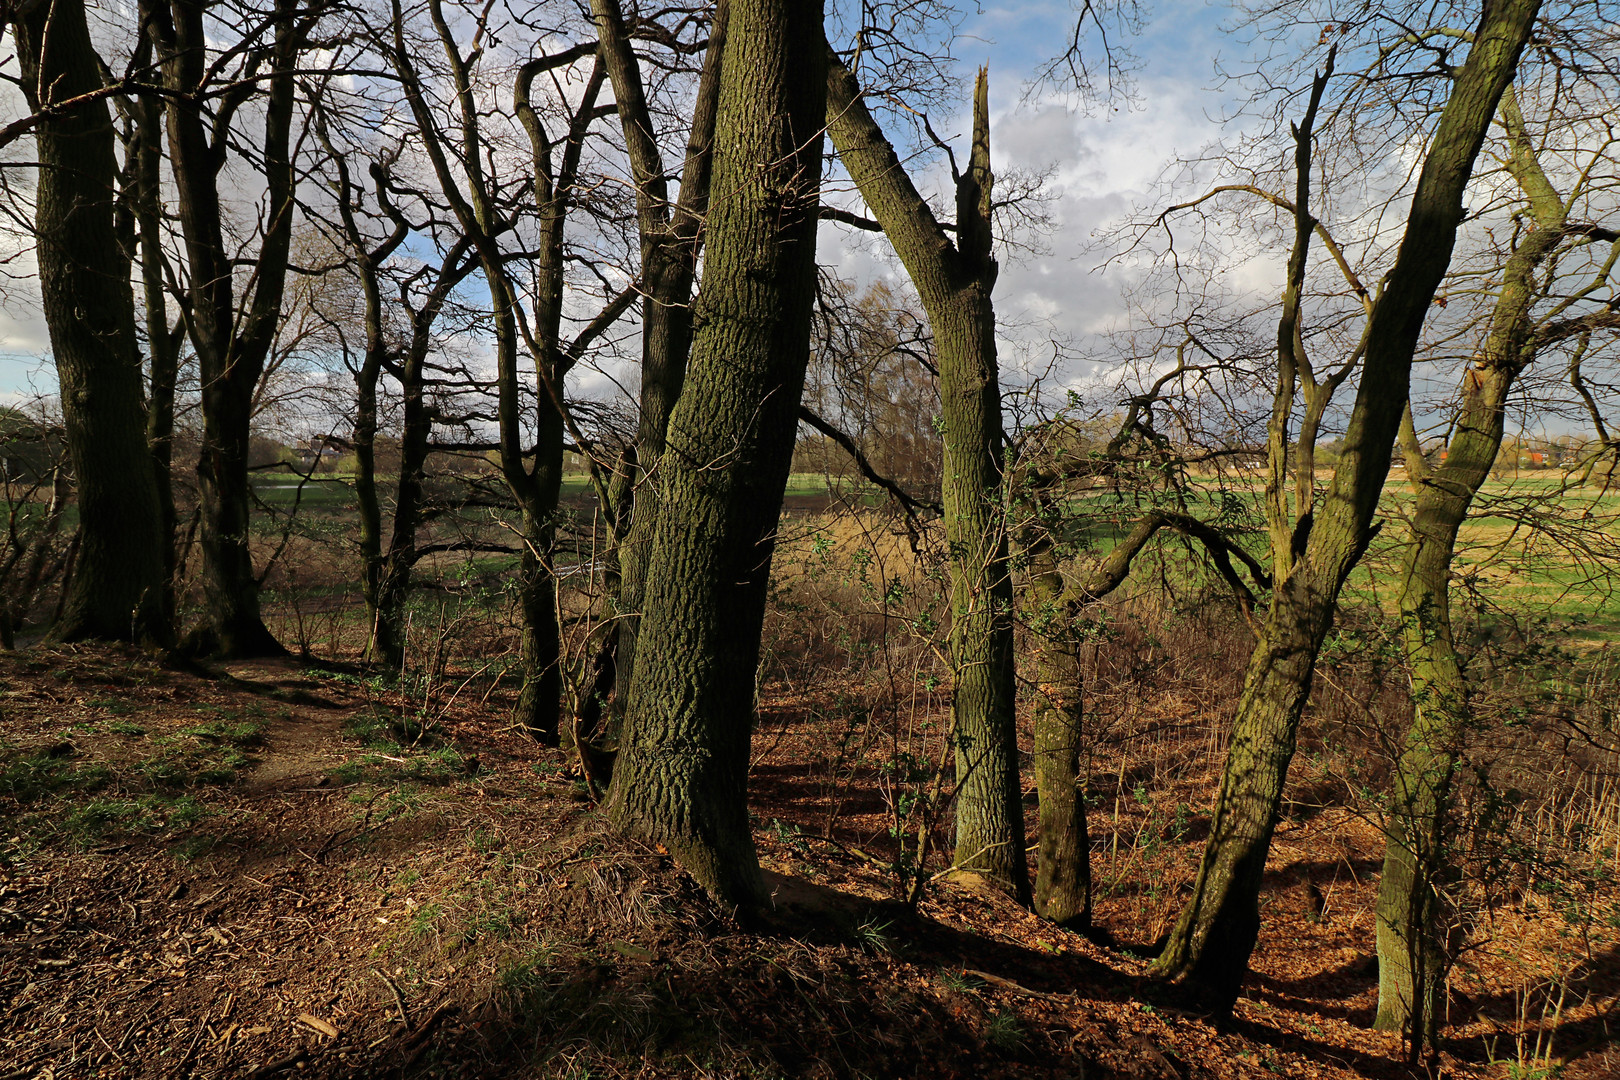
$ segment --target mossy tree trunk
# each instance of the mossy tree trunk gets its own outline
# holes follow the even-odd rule
[[[1387,846],[1376,908],[1380,998],[1374,1027],[1404,1032],[1413,1062],[1425,1047],[1436,1047],[1446,1003],[1446,979],[1456,945],[1446,895],[1456,873],[1451,861],[1453,779],[1460,749],[1471,723],[1468,683],[1453,635],[1448,584],[1458,533],[1502,448],[1507,398],[1517,378],[1542,349],[1563,337],[1592,332],[1591,320],[1537,322],[1537,304],[1560,292],[1557,273],[1543,272],[1571,242],[1588,243],[1596,230],[1587,222],[1570,229],[1570,205],[1556,191],[1542,167],[1511,87],[1503,96],[1499,117],[1508,137],[1507,169],[1518,183],[1534,228],[1516,236],[1517,245],[1505,262],[1484,346],[1465,372],[1446,460],[1433,469],[1427,466],[1410,419],[1401,426],[1408,474],[1418,490],[1402,565],[1400,609],[1411,684],[1412,720],[1396,770],[1386,825]]]
[[[989,158],[987,73],[981,69],[975,88],[973,142],[967,170],[956,179],[957,243],[951,243],[862,100],[859,83],[829,49],[828,128],[841,159],[911,277],[934,331],[939,376],[944,449],[942,498],[949,559],[952,621],[950,639],[954,681],[952,736],[956,744],[955,865],[997,881],[1023,904],[1031,903],[1016,735],[1012,593],[1003,487],[1003,435],[992,292],[998,269],[991,252],[992,177]]]
[[[1036,913],[1060,925],[1088,929],[1092,919],[1092,879],[1085,799],[1085,776],[1081,767],[1084,744],[1084,687],[1078,626],[1079,606],[1066,593],[1057,534],[1062,527],[1059,507],[1051,500],[1037,496],[1033,503],[1037,518],[1023,528],[1023,555],[1027,562],[1029,604],[1026,619],[1034,640],[1034,766],[1038,804],[1037,868],[1033,900]]]
[[[1231,564],[1236,555],[1262,588],[1267,581],[1259,563],[1214,527],[1183,513],[1154,509],[1143,515],[1090,572],[1064,574],[1065,553],[1072,550],[1072,533],[1079,525],[1065,513],[1064,480],[1113,467],[1089,457],[1080,461],[1020,461],[1016,508],[1026,515],[1017,528],[1028,579],[1025,622],[1035,642],[1034,757],[1039,826],[1034,904],[1037,914],[1058,924],[1086,930],[1091,924],[1091,864],[1085,802],[1083,682],[1081,655],[1085,632],[1080,623],[1084,610],[1110,595],[1126,581],[1135,559],[1161,530],[1169,529],[1201,543],[1247,613],[1254,606],[1253,594]],[[1122,438],[1109,449],[1115,453]]]
[[[714,190],[725,194],[710,203],[706,265],[696,304],[692,352],[684,386],[672,413],[657,477],[661,502],[647,554],[646,585],[638,652],[607,811],[625,832],[666,845],[686,870],[721,903],[745,907],[764,900],[747,810],[746,787],[756,668],[775,536],[797,429],[798,407],[808,361],[825,94],[825,52],[801,46],[822,39],[822,6],[790,0],[732,0],[714,143]]]
[[[165,602],[165,533],[160,498],[146,443],[141,374],[129,265],[115,232],[116,165],[114,129],[106,100],[71,102],[102,87],[82,0],[17,4],[10,15],[28,108],[42,114],[35,129],[38,164],[34,234],[42,303],[58,375],[66,439],[73,466],[80,525],[78,565],[50,634],[57,640],[97,638],[167,645],[173,640]]]
[[[1343,438],[1341,459],[1319,508],[1301,513],[1288,541],[1288,557],[1277,559],[1271,605],[1246,673],[1208,839],[1191,896],[1151,972],[1189,983],[1217,1012],[1229,1012],[1241,988],[1260,927],[1259,896],[1264,867],[1318,652],[1331,624],[1340,588],[1373,535],[1373,518],[1406,401],[1413,353],[1431,300],[1448,267],[1474,161],[1539,10],[1539,0],[1493,0],[1487,4],[1467,58],[1456,77],[1421,170],[1396,260],[1369,318],[1360,386]],[[1296,204],[1296,250],[1290,261],[1290,289],[1298,287],[1295,270],[1314,225],[1305,206],[1309,180],[1308,138],[1299,141],[1301,189]],[[1279,368],[1299,342],[1297,301],[1285,307],[1279,335]]]
[[[642,268],[642,352],[637,428],[633,456],[622,464],[629,469],[630,497],[614,504],[618,585],[614,613],[618,621],[613,661],[615,690],[612,728],[623,714],[633,675],[648,552],[658,510],[657,466],[662,457],[670,415],[682,389],[692,337],[692,294],[709,194],[713,141],[729,12],[729,0],[716,2],[704,63],[696,93],[678,200],[670,204],[666,175],[636,56],[617,0],[591,0],[600,51],[611,83],[635,185]]]

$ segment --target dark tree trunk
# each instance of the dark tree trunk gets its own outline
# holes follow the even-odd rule
[[[399,472],[388,544],[376,573],[375,608],[372,614],[372,655],[391,667],[399,668],[404,660],[406,626],[405,609],[418,550],[417,538],[424,512],[424,479],[435,413],[426,393],[426,361],[433,344],[433,327],[451,293],[471,272],[477,261],[468,258],[472,243],[464,237],[452,246],[437,270],[435,285],[419,308],[411,313],[411,337],[398,372],[402,399]]]
[[[471,58],[463,54],[438,0],[430,0],[429,11],[448,63],[457,108],[451,119],[461,153],[453,170],[437,114],[424,95],[403,30],[403,12],[394,3],[394,61],[442,191],[470,242],[490,292],[496,355],[498,441],[501,473],[519,508],[518,535],[523,548],[517,580],[522,684],[514,716],[539,742],[554,746],[559,740],[562,676],[555,576],[551,561],[561,483],[564,433],[564,380],[577,355],[559,342],[566,269],[563,246],[567,216],[577,196],[574,190],[582,144],[598,113],[595,102],[605,78],[598,58],[562,139],[553,141],[530,102],[530,88],[536,75],[590,54],[576,50],[527,62],[520,70],[514,86],[515,111],[531,142],[533,198],[539,213],[539,238],[528,268],[534,300],[533,322],[525,325],[500,243],[511,217],[498,203],[482,162],[481,110],[470,77]],[[526,438],[518,365],[520,337],[535,365],[538,384],[532,423],[533,466],[523,464],[532,447]]]
[[[1239,993],[1258,934],[1260,886],[1301,715],[1309,693],[1317,655],[1331,623],[1340,588],[1372,537],[1372,524],[1407,395],[1412,358],[1430,302],[1447,269],[1463,209],[1462,200],[1480,146],[1536,17],[1540,0],[1505,0],[1489,3],[1439,123],[1420,174],[1399,253],[1369,323],[1360,388],[1344,435],[1341,461],[1315,518],[1303,516],[1288,544],[1298,557],[1279,564],[1271,605],[1246,674],[1208,839],[1192,895],[1151,972],[1190,983],[1218,1012],[1229,1012]]]
[[[165,272],[167,261],[162,248],[161,194],[162,104],[156,97],[144,96],[131,103],[136,125],[136,180],[134,196],[148,348],[147,443],[152,459],[162,525],[164,565],[164,616],[171,631],[177,624],[177,515],[173,491],[173,440],[180,353],[185,334],[183,322],[173,325],[169,323]]]
[[[61,109],[61,103],[100,89],[99,62],[92,45],[82,0],[21,5],[12,24],[29,108],[45,112],[34,131],[39,162],[35,230],[41,297],[57,369],[67,442],[74,470],[80,526],[77,567],[51,634],[57,640],[100,638],[165,646],[173,641],[165,606],[164,524],[159,492],[147,450],[141,372],[128,263],[115,235],[116,168],[113,126],[106,101],[96,100]]]
[[[957,771],[955,865],[997,881],[1023,903],[1031,903],[1016,736],[1012,596],[1003,497],[1003,440],[992,290],[998,269],[991,253],[987,74],[981,70],[975,92],[974,131],[970,164],[956,187],[958,244],[952,245],[862,101],[857,81],[829,51],[828,128],[841,158],[907,270],[928,315],[937,349],[944,444],[943,504],[951,583],[951,648],[954,672],[953,723]]]
[[[173,0],[167,8],[155,2],[144,12],[166,83],[170,156],[191,281],[188,327],[199,365],[203,427],[199,476],[204,609],[200,623],[188,635],[184,648],[195,655],[222,657],[278,655],[285,651],[263,623],[250,543],[252,493],[247,468],[254,392],[279,327],[294,215],[294,181],[291,152],[295,81],[289,77],[269,79],[265,93],[266,110],[261,143],[268,215],[254,266],[252,297],[240,314],[235,293],[237,254],[226,249],[218,181],[228,150],[228,132],[209,129],[212,122],[230,123],[229,109],[215,116],[205,105],[209,68],[205,22],[208,0]],[[271,70],[290,71],[297,63],[302,32],[292,0],[277,0],[273,42],[260,48]]]
[[[619,521],[617,618],[618,639],[614,653],[615,719],[621,717],[633,674],[649,544],[657,514],[657,466],[662,456],[670,414],[681,391],[692,337],[692,293],[701,238],[701,224],[707,212],[713,138],[729,12],[729,0],[718,0],[711,23],[709,43],[697,92],[678,202],[669,204],[664,169],[635,56],[617,0],[592,0],[602,59],[612,85],[637,191],[637,213],[643,271],[643,337],[639,412],[629,501],[614,505]]]
[[[808,360],[825,92],[825,52],[801,47],[822,35],[822,5],[784,0],[736,0],[732,5],[715,138],[714,189],[727,194],[710,206],[707,264],[697,304],[693,350],[683,390],[671,416],[657,480],[661,497],[648,557],[640,643],[609,804],[611,818],[626,832],[666,845],[685,869],[723,904],[752,905],[764,900],[745,799],[756,667],[776,528],[796,435],[798,407]]]

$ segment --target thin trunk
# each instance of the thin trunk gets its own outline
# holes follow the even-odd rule
[[[1396,771],[1386,827],[1386,853],[1375,912],[1379,963],[1379,1004],[1374,1027],[1403,1032],[1414,1064],[1424,1048],[1436,1046],[1445,1011],[1447,974],[1455,948],[1444,894],[1456,875],[1450,860],[1452,785],[1459,750],[1471,720],[1467,682],[1453,636],[1449,602],[1450,571],[1458,533],[1501,450],[1506,400],[1518,375],[1534,358],[1534,307],[1554,282],[1539,280],[1539,271],[1565,242],[1568,210],[1542,170],[1511,89],[1502,98],[1501,116],[1510,140],[1509,171],[1519,183],[1535,225],[1507,261],[1484,348],[1463,376],[1459,411],[1445,461],[1431,472],[1425,465],[1409,418],[1401,426],[1409,474],[1419,487],[1402,572],[1400,607],[1411,681],[1412,721]]]
[[[76,572],[68,583],[51,636],[58,640],[101,638],[165,646],[173,641],[164,606],[164,532],[158,489],[147,453],[139,355],[127,261],[115,234],[116,169],[113,126],[106,101],[94,101],[42,116],[35,130],[38,161],[35,238],[42,304],[58,374],[67,445],[74,466],[80,526]],[[101,88],[98,59],[92,45],[82,0],[61,0],[57,3],[28,5],[17,11],[13,27],[28,107],[38,111]]]
[[[661,158],[636,59],[617,0],[591,0],[603,61],[612,85],[637,190],[637,213],[643,271],[643,338],[639,409],[630,501],[614,506],[622,538],[617,547],[619,584],[615,608],[619,636],[614,654],[614,721],[622,717],[634,669],[648,550],[657,514],[657,467],[663,453],[670,414],[681,392],[692,336],[692,296],[703,221],[707,212],[713,138],[729,12],[729,0],[718,0],[711,23],[709,43],[697,91],[678,201],[671,207]]]
[[[468,257],[472,243],[463,237],[453,245],[438,269],[435,285],[421,306],[411,314],[411,338],[398,372],[402,398],[399,471],[389,541],[378,572],[371,647],[372,654],[396,669],[403,663],[406,631],[405,609],[417,553],[417,538],[423,517],[425,469],[436,412],[426,393],[426,361],[433,344],[433,327],[451,293],[471,272],[477,261]]]
[[[424,94],[404,35],[403,13],[395,0],[393,58],[443,194],[472,246],[490,294],[496,352],[497,426],[501,473],[519,508],[518,535],[523,548],[517,581],[522,683],[514,715],[536,740],[551,746],[558,742],[562,684],[560,628],[557,617],[556,579],[551,561],[562,475],[564,380],[574,358],[558,345],[566,274],[563,240],[582,144],[597,113],[595,102],[605,78],[598,59],[559,145],[551,141],[530,102],[531,83],[540,72],[573,62],[589,52],[574,50],[532,61],[521,67],[514,88],[514,112],[531,140],[533,198],[540,215],[537,251],[529,265],[534,303],[533,325],[525,325],[501,246],[501,234],[511,225],[510,215],[497,204],[492,185],[484,174],[480,110],[470,74],[479,52],[464,56],[438,0],[429,0],[429,12],[445,55],[457,107],[451,119],[458,151],[454,170],[446,147],[451,142]],[[518,361],[519,338],[529,350],[538,381],[532,431],[534,464],[523,464],[531,445],[526,440]],[[561,163],[552,159],[560,144]]]
[[[140,265],[148,348],[147,442],[152,461],[162,524],[164,567],[164,613],[167,626],[176,627],[178,582],[176,576],[177,513],[173,493],[173,443],[176,390],[184,325],[171,326],[168,316],[161,211],[161,174],[162,104],[156,97],[142,96],[132,103],[137,129],[135,211],[140,247]]]
[[[1368,324],[1361,382],[1343,440],[1340,463],[1318,512],[1302,516],[1289,538],[1290,559],[1274,583],[1272,604],[1247,670],[1208,839],[1193,892],[1152,972],[1191,983],[1213,1009],[1225,1013],[1236,1002],[1258,934],[1261,880],[1302,712],[1310,689],[1316,657],[1330,625],[1342,584],[1372,537],[1374,516],[1406,400],[1412,359],[1430,302],[1448,266],[1475,158],[1534,21],[1540,0],[1505,0],[1489,3],[1442,115],[1420,175],[1399,253]]]
[[[991,253],[987,73],[981,69],[976,86],[972,151],[967,171],[957,179],[957,245],[950,242],[861,99],[858,82],[829,50],[828,128],[840,156],[914,283],[933,328],[938,362],[944,447],[943,509],[949,556],[952,619],[951,646],[954,674],[953,721],[957,772],[955,865],[997,881],[1023,903],[1031,903],[1016,736],[1012,598],[1003,497],[1003,441],[992,291],[998,269]]]
[[[640,645],[609,803],[610,817],[627,832],[664,845],[711,895],[727,905],[753,905],[765,899],[747,813],[746,790],[755,678],[775,533],[791,462],[798,406],[808,362],[826,79],[823,51],[793,47],[820,37],[822,5],[776,0],[734,0],[715,136],[714,189],[727,194],[711,206],[707,258],[687,379],[669,422],[667,444],[659,469],[661,504],[650,545]]]
[[[381,501],[376,478],[376,443],[378,428],[378,389],[383,372],[393,358],[394,350],[388,339],[381,280],[382,267],[409,235],[409,224],[396,218],[393,229],[375,247],[370,244],[356,215],[361,199],[350,171],[348,157],[330,142],[325,115],[317,108],[314,127],[318,138],[332,159],[336,174],[334,193],[345,237],[352,253],[352,265],[361,286],[364,341],[360,364],[352,369],[356,388],[356,411],[350,444],[356,456],[355,494],[360,528],[359,544],[362,561],[362,591],[370,628],[366,656],[397,667],[401,660],[397,641],[392,640],[391,627],[383,628],[381,597],[386,565],[383,549]],[[389,206],[386,194],[378,194],[385,209]],[[375,169],[380,179],[386,175],[380,164]]]
[[[365,302],[366,348],[359,367],[355,372],[356,394],[356,413],[350,444],[356,458],[355,493],[360,529],[359,543],[362,562],[362,592],[372,632],[366,651],[367,660],[389,659],[379,652],[376,629],[379,624],[380,592],[384,568],[381,503],[376,480],[375,453],[377,426],[377,390],[387,346],[383,338],[381,313],[374,265],[360,251],[355,260],[362,277]]]
[[[1054,536],[1054,507],[1041,505],[1043,521],[1032,522],[1022,546],[1028,563],[1030,609],[1027,619],[1035,639],[1034,760],[1039,822],[1034,908],[1039,915],[1058,924],[1084,929],[1091,925],[1091,865],[1085,801],[1085,777],[1081,769],[1083,742],[1083,675],[1076,632],[1077,606],[1067,599]]]

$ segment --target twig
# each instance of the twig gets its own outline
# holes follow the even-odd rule
[[[1063,995],[1035,990],[1014,981],[982,971],[974,969],[964,969],[963,974],[976,978],[996,988],[1023,995],[1050,1001],[1071,1004],[1076,1000],[1073,995]]]
[[[373,968],[373,973],[384,982],[393,995],[398,1011],[400,1019],[408,1033],[413,1029],[413,1024],[409,1017],[404,999],[401,992],[395,983],[383,972],[379,969]]]
[[[247,1080],[270,1076],[292,1068],[308,1056],[308,1048],[302,1048],[292,1054],[259,1067],[246,1074]]]

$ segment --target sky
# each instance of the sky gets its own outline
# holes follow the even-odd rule
[[[1137,35],[1121,39],[1141,59],[1131,97],[1085,111],[1051,94],[1030,93],[1029,80],[1065,41],[1074,17],[1068,2],[999,3],[965,11],[955,48],[964,85],[980,63],[990,67],[993,165],[999,174],[1012,169],[1052,169],[1054,229],[1043,238],[1044,253],[1032,256],[1004,255],[996,292],[998,310],[1007,326],[1025,326],[1032,337],[1063,337],[1080,356],[1094,351],[1095,336],[1121,319],[1120,271],[1098,272],[1093,232],[1152,199],[1156,177],[1175,155],[1195,150],[1220,133],[1215,120],[1229,103],[1216,86],[1214,57],[1233,48],[1219,27],[1230,11],[1221,0],[1160,0]],[[26,273],[26,256],[3,269],[14,276],[0,296],[0,402],[55,390],[47,333],[29,284],[14,277]],[[818,257],[849,279],[871,280],[899,274],[899,268],[869,239],[824,227]],[[941,135],[963,147],[969,117],[964,112],[934,124]],[[1080,361],[1065,375],[1083,379],[1089,368]]]

